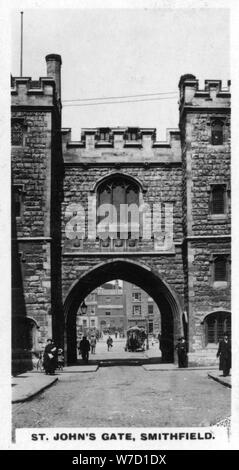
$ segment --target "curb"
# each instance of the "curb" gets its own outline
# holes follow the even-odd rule
[[[209,373],[208,372],[208,377],[211,378],[217,382],[223,384],[221,385],[225,386],[229,388],[232,388],[231,384],[220,378],[216,377]]]
[[[26,401],[30,400],[34,397],[42,392],[51,386],[58,381],[58,378],[54,378],[51,382],[45,385],[34,392],[22,398],[20,398],[12,400],[12,404],[25,402]]]

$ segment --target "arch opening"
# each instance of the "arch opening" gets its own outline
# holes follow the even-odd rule
[[[154,301],[157,305],[161,314],[162,359],[163,362],[174,362],[174,345],[178,336],[182,336],[183,332],[182,314],[183,310],[177,295],[172,289],[161,277],[158,273],[147,266],[137,262],[129,260],[116,259],[108,261],[96,266],[81,276],[71,287],[67,295],[64,303],[65,321],[65,348],[67,355],[67,360],[68,364],[76,363],[77,359],[76,315],[81,304],[88,295],[98,287],[105,283],[118,279],[134,284],[146,292]]]

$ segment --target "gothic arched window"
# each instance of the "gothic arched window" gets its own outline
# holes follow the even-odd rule
[[[107,225],[111,238],[129,239],[130,238],[139,238],[139,194],[140,190],[138,184],[133,180],[123,175],[114,175],[99,185],[97,192],[97,229],[98,235],[102,233],[102,224],[106,217],[108,218],[108,225]]]

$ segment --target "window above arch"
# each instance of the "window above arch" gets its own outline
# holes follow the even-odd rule
[[[97,189],[97,224],[100,230],[101,223],[108,215],[108,223],[115,234],[112,238],[128,239],[133,238],[139,238],[139,200],[140,188],[136,181],[124,175],[117,174],[119,175],[112,175],[100,184]]]

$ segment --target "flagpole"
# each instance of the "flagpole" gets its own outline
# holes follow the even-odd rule
[[[23,12],[21,12],[21,44],[20,48],[21,46],[20,53],[20,75],[22,78],[23,66]]]

